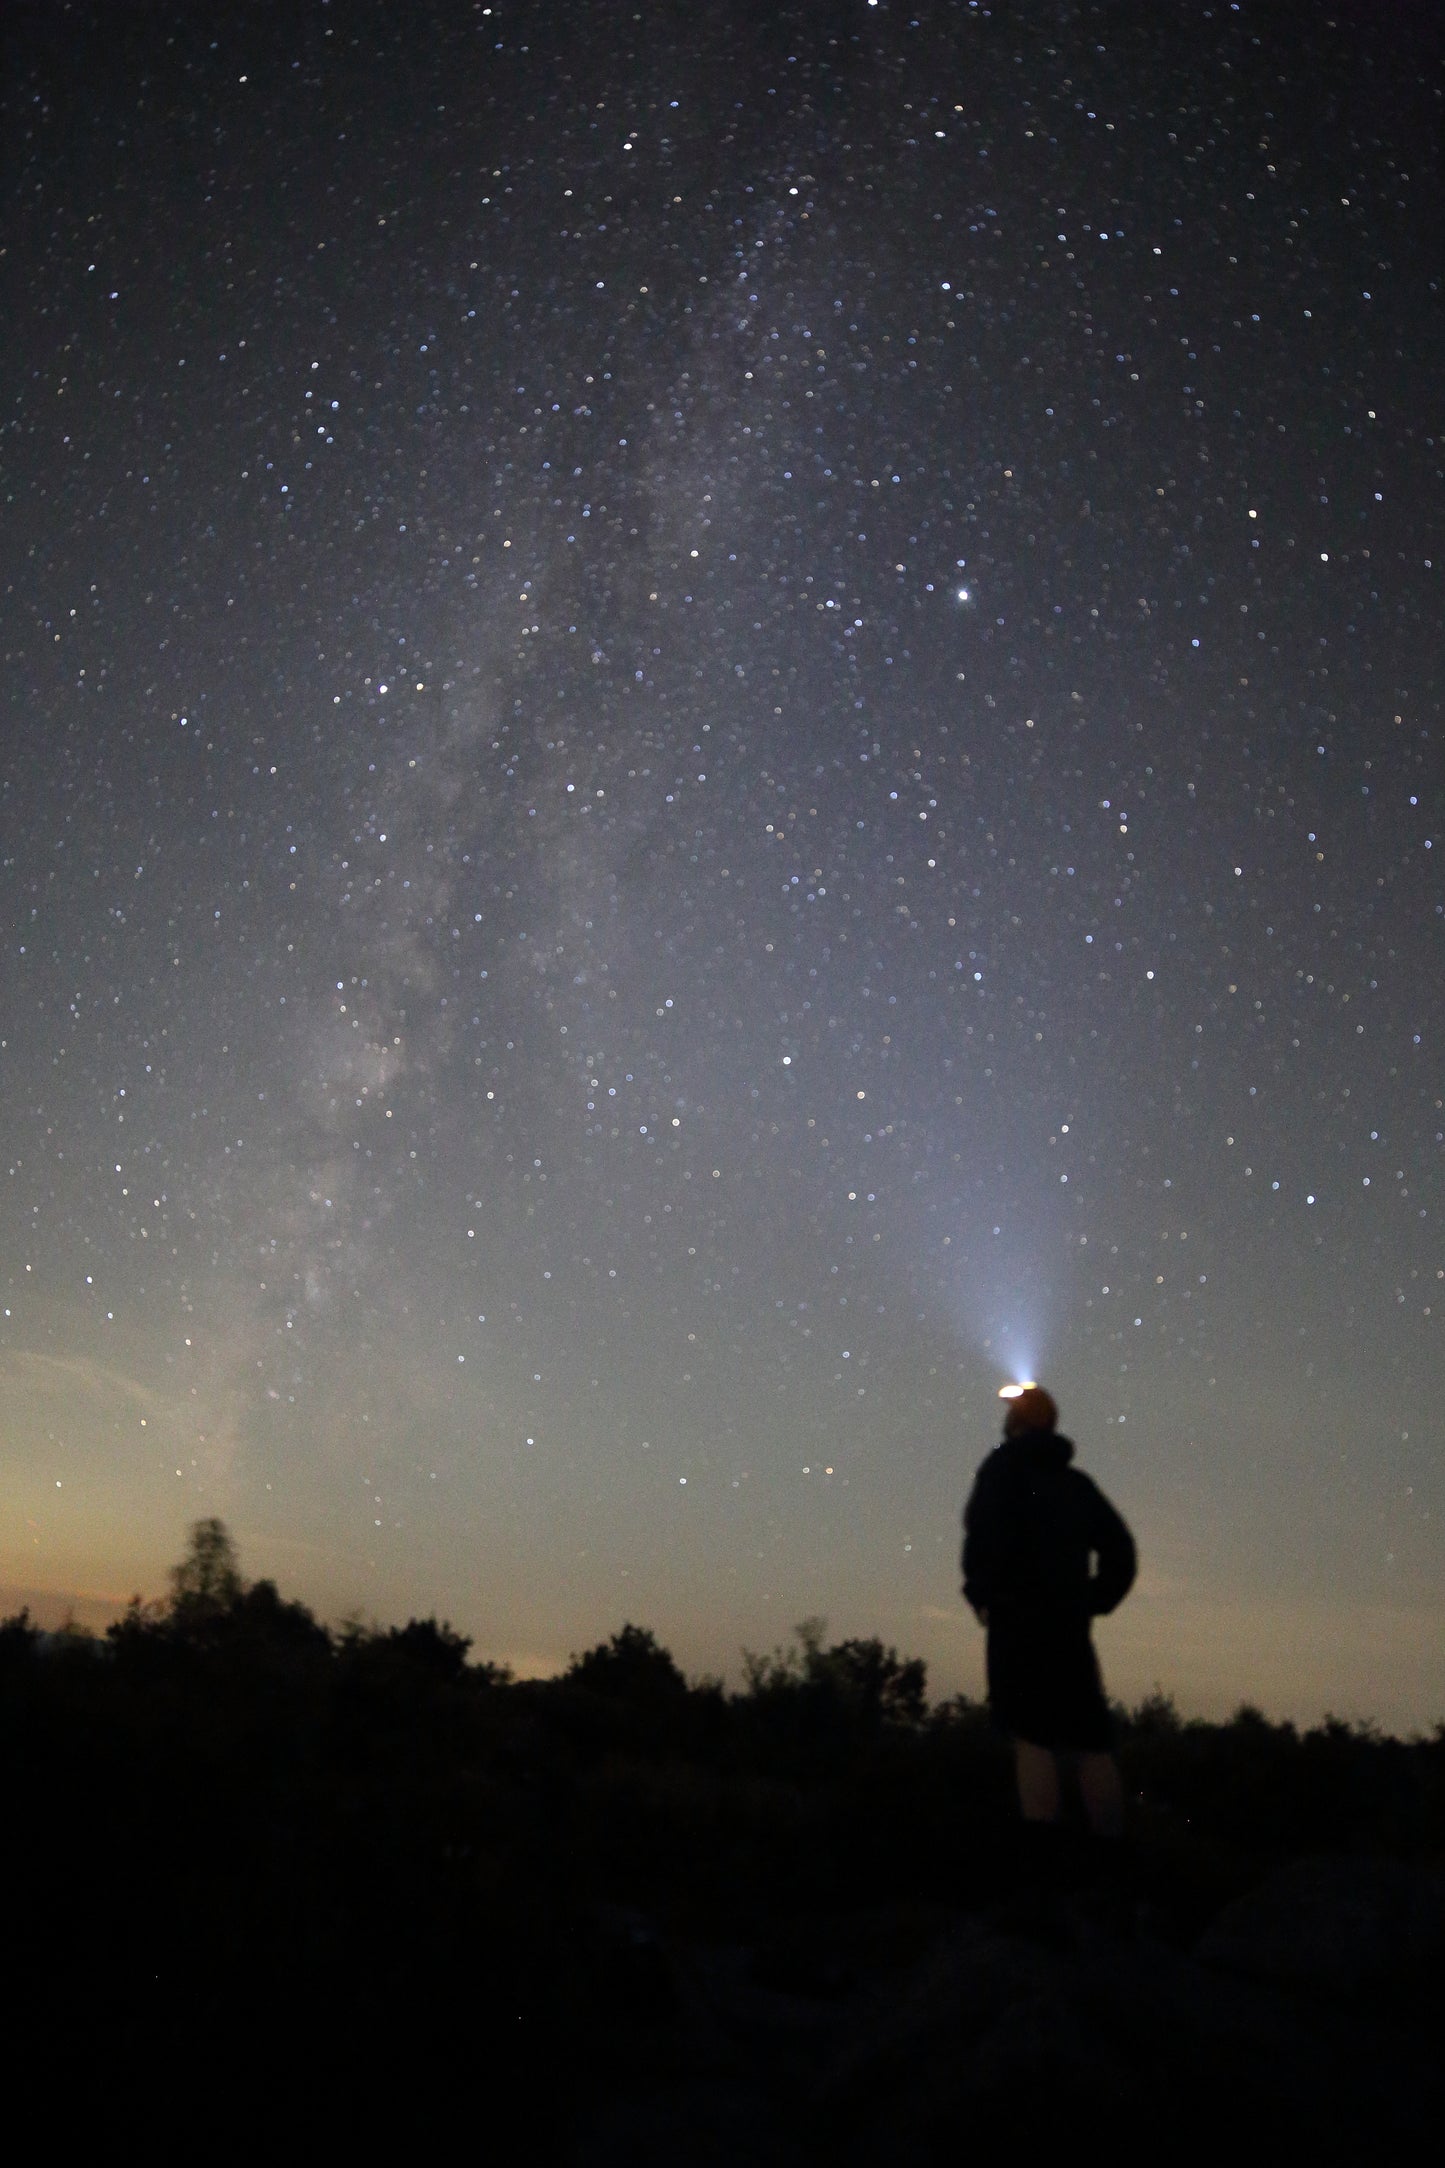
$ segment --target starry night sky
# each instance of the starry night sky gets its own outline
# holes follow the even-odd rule
[[[929,1658],[932,1691],[980,1690],[982,1639],[957,1594],[958,1511],[1011,1377],[1037,1375],[1141,1542],[1141,1587],[1099,1639],[1114,1691],[1425,1725],[1444,1715],[1441,598],[1445,580],[1440,17],[1424,5],[608,5],[15,6],[5,10],[0,301],[3,1062],[0,1600],[95,1619],[162,1580],[196,1514],[222,1513],[249,1569],[334,1616],[437,1611],[528,1672],[640,1620],[693,1671],[727,1672],[809,1614]]]

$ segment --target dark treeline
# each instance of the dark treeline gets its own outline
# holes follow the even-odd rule
[[[747,1658],[742,1689],[690,1683],[648,1630],[628,1623],[549,1681],[517,1681],[442,1622],[330,1629],[268,1581],[245,1584],[222,1524],[200,1522],[164,1603],[133,1606],[104,1636],[38,1633],[24,1614],[0,1625],[6,1857],[14,1867],[6,1915],[11,2040],[49,2053],[55,2013],[104,1998],[90,2035],[114,2102],[138,2109],[182,2068],[217,2085],[303,2096],[411,2069],[447,2091],[482,2082],[508,2113],[527,2107],[537,2145],[563,2144],[580,2101],[603,2094],[674,1992],[662,1946],[747,1946],[755,1975],[791,1991],[823,1993],[839,1917],[889,1919],[899,1961],[925,1947],[938,1917],[980,1913],[998,1898],[1014,1827],[1010,1765],[980,1706],[961,1698],[929,1706],[924,1666],[871,1639],[827,1643],[821,1622],[805,1622],[787,1648]],[[1338,1721],[1302,1732],[1245,1708],[1227,1725],[1186,1720],[1158,1697],[1120,1718],[1140,1900],[1162,1942],[1187,1948],[1224,1904],[1289,1859],[1327,1851],[1425,1863],[1438,1857],[1445,1820],[1445,1727],[1407,1743]]]

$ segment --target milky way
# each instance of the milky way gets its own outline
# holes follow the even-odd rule
[[[1424,1723],[1441,1713],[1441,923],[1440,41],[1425,12],[1402,8],[1383,47],[1367,10],[1228,6],[606,7],[21,10],[5,31],[4,482],[4,1578],[7,1601],[93,1615],[160,1578],[197,1512],[225,1515],[245,1561],[328,1612],[448,1612],[491,1654],[543,1670],[634,1617],[694,1668],[724,1672],[809,1613],[929,1657],[934,1690],[978,1689],[977,1635],[957,1599],[957,1511],[1011,1375],[1046,1378],[1084,1458],[1136,1525],[1146,1570],[1106,1649],[1118,1689]]]

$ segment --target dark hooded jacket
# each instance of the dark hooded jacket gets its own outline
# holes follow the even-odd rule
[[[991,1625],[1011,1614],[1086,1619],[1111,1612],[1131,1589],[1136,1573],[1136,1548],[1126,1523],[1090,1478],[1072,1465],[1074,1444],[1059,1432],[1030,1430],[1005,1439],[981,1465],[964,1512],[963,1594],[975,1611],[988,1613]]]

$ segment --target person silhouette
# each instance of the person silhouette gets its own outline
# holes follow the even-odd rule
[[[1003,1439],[980,1466],[963,1514],[963,1595],[987,1630],[986,1661],[989,1707],[996,1724],[1013,1742],[1020,1809],[1025,1825],[1059,1826],[1063,1813],[1062,1762],[1073,1763],[1087,1826],[1096,1839],[1115,1840],[1123,1834],[1123,1791],[1113,1747],[1113,1725],[1091,1636],[1091,1619],[1113,1611],[1132,1587],[1138,1566],[1135,1544],[1125,1521],[1092,1480],[1072,1464],[1075,1446],[1057,1430],[1058,1405],[1044,1388],[1033,1384],[1008,1392]]]

